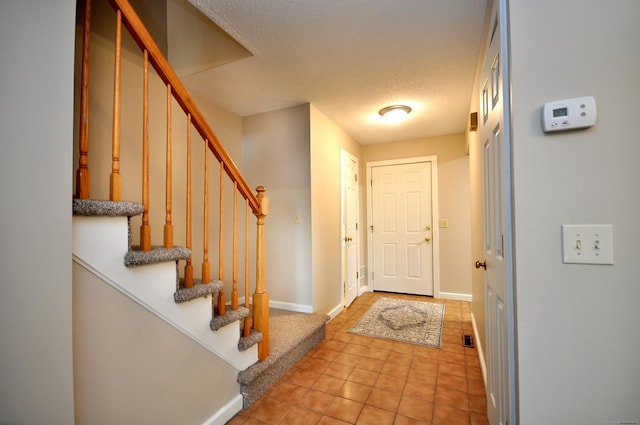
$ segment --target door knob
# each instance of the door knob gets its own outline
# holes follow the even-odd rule
[[[430,237],[426,237],[425,240],[427,242],[431,241],[431,238]]]
[[[481,262],[477,260],[475,262],[475,268],[477,269],[482,268],[486,270],[486,260],[484,260]]]

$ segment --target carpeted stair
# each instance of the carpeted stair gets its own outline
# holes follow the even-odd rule
[[[248,408],[276,382],[297,362],[308,352],[324,339],[326,326],[329,316],[318,314],[307,314],[271,309],[270,326],[270,355],[265,361],[259,362],[240,372],[237,379],[240,384],[240,390],[244,400],[243,407]]]
[[[299,360],[325,338],[325,326],[329,319],[328,315],[298,313],[284,310],[271,309],[270,326],[270,354],[265,361],[255,363],[238,373],[238,381],[243,399],[243,408],[248,408],[290,369]],[[124,263],[127,267],[133,267],[164,262],[175,262],[186,259],[191,255],[190,251],[182,247],[176,247],[169,249],[154,246],[151,252],[143,252],[131,243],[130,217],[143,213],[141,204],[130,202],[119,202],[73,199],[73,213],[77,216],[94,216],[127,217],[129,222],[128,251],[125,256]],[[175,303],[184,303],[198,298],[212,296],[214,300],[223,284],[217,280],[205,285],[197,280],[192,288],[184,288],[182,281],[177,278],[176,291],[173,295]],[[210,328],[214,331],[235,321],[239,323],[251,312],[246,307],[240,307],[235,311],[228,310],[225,316],[214,315],[210,322]],[[260,342],[263,336],[261,332],[253,330],[249,337],[241,337],[238,328],[238,350],[243,351]]]

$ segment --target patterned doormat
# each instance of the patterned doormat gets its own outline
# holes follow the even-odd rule
[[[442,328],[445,305],[437,303],[387,298],[381,297],[376,301],[349,331],[351,333],[405,342],[437,348],[441,347]]]

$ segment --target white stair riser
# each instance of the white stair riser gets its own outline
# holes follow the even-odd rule
[[[135,267],[124,267],[124,257],[128,249],[128,223],[126,217],[90,217],[74,216],[73,221],[73,258],[100,276],[106,281],[220,357],[239,370],[244,370],[257,361],[257,345],[243,352],[238,352],[239,325],[236,321],[214,332],[209,329],[209,322],[211,315],[211,298],[202,298],[185,303],[176,304],[172,298],[176,288],[176,270],[175,261]]]

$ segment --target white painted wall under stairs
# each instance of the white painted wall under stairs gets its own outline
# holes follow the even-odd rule
[[[257,361],[257,344],[241,353],[237,347],[239,336],[239,323],[235,322],[215,331],[211,331],[209,324],[212,316],[211,297],[197,299],[185,303],[175,304],[173,297],[176,287],[176,262],[170,262],[133,267],[124,267],[124,257],[128,249],[128,223],[126,217],[95,217],[73,216],[73,259],[77,262],[132,299],[194,340],[239,371],[245,369]]]

